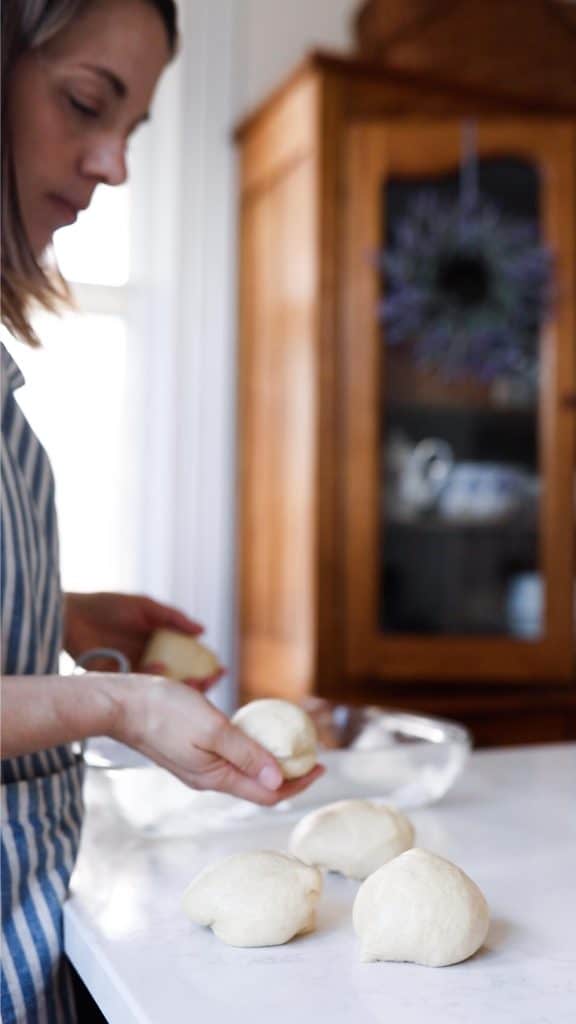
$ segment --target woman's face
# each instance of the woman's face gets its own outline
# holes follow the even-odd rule
[[[126,149],[131,134],[147,116],[154,89],[170,57],[167,34],[158,11],[143,0],[94,0],[87,10],[40,50],[24,55],[15,65],[10,92],[9,119],[19,200],[29,241],[37,257],[43,252],[57,229],[75,221],[79,211],[88,206],[97,184],[119,185],[126,180]]]

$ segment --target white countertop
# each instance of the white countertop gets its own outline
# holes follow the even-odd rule
[[[87,786],[87,822],[71,896],[65,908],[65,942],[67,953],[110,1024],[249,1024],[480,1024],[575,1024],[576,1009],[576,745],[565,744],[475,753],[458,783],[441,803],[409,813],[417,829],[417,843],[456,861],[479,885],[491,905],[492,923],[485,949],[464,964],[438,969],[391,963],[361,964],[350,911],[359,884],[333,875],[326,876],[316,932],[275,948],[239,949],[225,946],[210,931],[193,926],[180,910],[182,891],[200,868],[226,854],[249,848],[286,848],[290,831],[299,815],[282,816],[275,812],[258,813],[228,829],[198,825],[184,817],[190,834],[163,838],[145,836],[119,814],[112,787],[127,784],[128,774],[90,771]]]

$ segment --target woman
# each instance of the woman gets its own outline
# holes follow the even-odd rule
[[[320,770],[295,783],[284,784],[275,758],[236,729],[193,686],[171,681],[157,674],[58,676],[58,655],[63,644],[74,656],[97,645],[119,648],[138,666],[149,633],[160,625],[195,634],[199,626],[175,610],[143,598],[111,595],[60,595],[57,536],[51,473],[47,457],[21,412],[14,394],[24,381],[16,364],[3,348],[2,467],[2,605],[3,673],[2,693],[3,815],[2,856],[3,937],[2,1022],[66,1022],[75,1020],[73,998],[61,959],[62,933],[61,910],[77,851],[82,815],[82,766],[71,744],[94,735],[108,735],[145,754],[194,788],[220,790],[269,806],[306,787]],[[32,301],[54,309],[62,295],[62,285],[49,276],[42,259],[55,230],[74,221],[101,182],[117,186],[126,179],[126,147],[131,134],[146,117],[160,75],[172,57],[176,43],[176,17],[172,0],[3,0],[2,321],[22,342],[37,343],[29,320]]]

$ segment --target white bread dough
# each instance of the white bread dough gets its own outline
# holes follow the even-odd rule
[[[483,945],[489,926],[489,908],[479,888],[460,868],[441,857],[422,849],[414,847],[379,869],[366,880],[358,891],[353,909],[354,928],[361,940],[361,959],[365,961],[386,960],[413,962],[427,966],[445,966],[457,963],[473,955]]]
[[[365,879],[380,867],[412,846],[414,839],[414,830],[408,818],[393,808],[376,804],[368,800],[352,799],[330,804],[312,812],[302,818],[292,833],[290,844],[291,852],[306,863],[340,873],[348,877],[360,880]]]
[[[230,945],[243,947],[279,945],[287,942],[295,936],[313,930],[315,926],[315,913],[322,887],[322,876],[319,871],[286,854],[275,851],[250,851],[233,855],[201,872],[192,882],[184,894],[184,909],[193,922],[210,927],[221,940]]]
[[[181,680],[191,678],[200,680],[212,677],[220,668],[219,662],[215,654],[192,636],[171,630],[161,629],[154,633],[145,651],[142,661],[142,665],[153,662],[163,662],[166,666],[166,674],[171,678]]]
[[[290,702],[278,699],[262,699],[251,702],[240,709],[232,718],[232,722],[250,737],[271,752],[278,761],[285,779],[295,779],[307,774],[315,766],[317,761],[315,728],[308,714],[300,707]]]

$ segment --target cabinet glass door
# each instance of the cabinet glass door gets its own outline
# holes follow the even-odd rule
[[[463,146],[466,125],[459,119],[398,120],[350,127],[346,189],[343,379],[345,445],[342,497],[346,591],[346,659],[349,678],[412,680],[571,681],[574,673],[574,463],[576,455],[573,402],[576,380],[574,269],[576,264],[575,127],[562,119],[479,119],[472,151]]]
[[[381,462],[379,621],[383,633],[431,635],[510,635],[531,640],[541,635],[545,597],[540,557],[539,497],[541,488],[539,437],[540,324],[538,306],[546,306],[551,262],[542,239],[538,169],[533,161],[511,157],[473,158],[466,170],[389,177],[382,185],[382,365],[380,402]],[[462,210],[467,173],[474,175],[475,200],[471,211]]]

